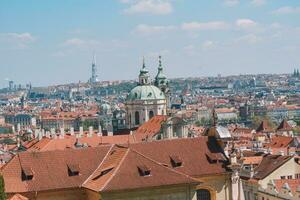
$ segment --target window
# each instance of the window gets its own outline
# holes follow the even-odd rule
[[[140,123],[140,118],[139,113],[137,110],[135,113],[135,125],[139,125]]]
[[[140,176],[150,176],[151,170],[150,168],[145,165],[142,165],[138,166],[138,169]]]
[[[211,195],[209,191],[209,190],[204,189],[201,189],[197,190],[197,200],[211,200]]]
[[[68,169],[68,175],[71,176],[78,176],[79,174],[79,165],[77,164],[69,164],[67,165]]]
[[[288,175],[290,176],[287,176],[287,179],[292,179],[292,175]]]
[[[299,174],[295,174],[295,179],[300,179],[300,174],[298,173]]]
[[[33,172],[31,168],[29,167],[22,167],[22,181],[32,180],[33,178]]]
[[[287,178],[284,176],[279,177],[282,179],[283,179]]]
[[[174,168],[182,166],[182,160],[179,156],[175,155],[174,155],[170,156],[170,158],[172,167],[174,167]]]
[[[150,119],[154,116],[154,112],[151,110],[149,113],[149,119]]]

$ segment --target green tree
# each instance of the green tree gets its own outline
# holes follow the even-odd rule
[[[0,200],[6,200],[5,186],[3,177],[4,176],[0,175]]]

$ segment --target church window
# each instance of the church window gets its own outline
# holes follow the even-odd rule
[[[197,200],[211,200],[211,195],[209,191],[209,190],[204,189],[201,189],[197,190]]]
[[[138,125],[140,124],[140,118],[139,113],[137,110],[135,113],[135,124]]]
[[[149,119],[150,119],[154,116],[154,112],[151,110],[149,113]]]

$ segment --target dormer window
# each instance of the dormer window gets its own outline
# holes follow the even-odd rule
[[[79,176],[79,170],[80,172],[79,165],[80,164],[69,164],[67,165],[68,169],[68,175],[71,176]]]
[[[140,165],[138,166],[137,166],[140,176],[150,176],[151,174],[151,169],[145,165]]]
[[[114,169],[114,166],[112,165],[110,166],[109,166],[101,170],[101,172],[95,175],[92,179],[92,180],[96,180],[103,176],[107,174]]]
[[[217,155],[213,153],[209,152],[207,154],[206,152],[207,161],[208,159],[209,163],[217,163],[218,161],[219,160]]]
[[[183,163],[181,158],[179,156],[173,155],[169,157],[171,158],[170,159],[172,167],[174,167],[174,168],[182,166],[182,162]]]
[[[33,178],[33,174],[34,176],[32,169],[29,167],[22,167],[22,181],[26,181],[34,179]]]

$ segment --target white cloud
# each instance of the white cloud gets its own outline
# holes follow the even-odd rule
[[[126,14],[145,14],[160,15],[164,15],[172,13],[173,9],[173,7],[171,3],[167,0],[139,0],[132,2],[134,1],[126,0],[121,0],[122,3],[130,4],[129,8],[125,9],[124,12]]]
[[[286,7],[282,7],[276,10],[272,11],[273,14],[279,14],[277,15],[284,14],[295,14],[300,13],[300,7],[296,7],[284,6]]]
[[[159,55],[160,56],[165,56],[171,53],[170,52],[170,51],[166,49],[161,50],[156,52],[151,52],[146,55],[147,58],[153,59],[157,59]]]
[[[242,30],[251,31],[253,31],[257,29],[258,28],[258,24],[254,21],[250,19],[237,19],[235,23],[238,28]]]
[[[0,33],[0,43],[4,43],[6,46],[10,46],[13,48],[19,49],[23,49],[27,47],[28,47],[28,45],[32,43],[37,40],[36,39],[31,33],[26,32],[24,33]]]
[[[220,21],[213,21],[209,22],[195,22],[183,23],[181,26],[182,29],[188,31],[194,31],[211,30],[221,30],[228,29],[229,27],[229,26],[226,22]]]
[[[209,40],[205,41],[204,41],[202,45],[202,49],[205,50],[211,49],[216,47],[217,43],[213,41]]]
[[[174,30],[177,28],[174,26],[170,26],[172,25],[166,26],[154,26],[143,24],[138,25],[136,28],[135,28],[133,32],[141,35],[148,36],[146,35],[160,34],[170,31]]]
[[[261,6],[265,4],[266,2],[266,0],[251,0],[251,4],[255,5],[256,6]]]
[[[238,43],[244,43],[251,44],[255,44],[262,41],[262,38],[254,34],[248,34],[243,36],[242,36],[236,39],[235,42]]]
[[[229,7],[234,6],[235,6],[239,4],[241,2],[238,0],[224,0],[224,4],[227,6],[231,6]]]
[[[69,38],[71,39],[67,39],[63,44],[65,46],[73,46],[77,47],[90,46],[94,46],[99,44],[99,42],[95,40],[86,40],[78,38]]]

